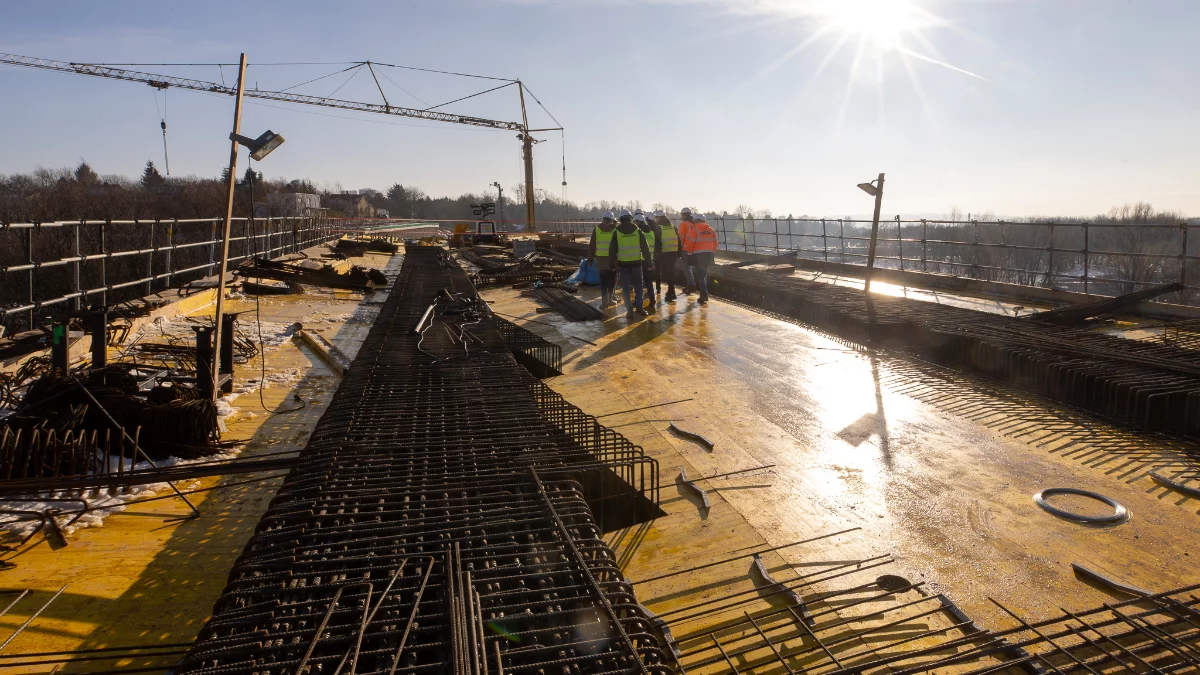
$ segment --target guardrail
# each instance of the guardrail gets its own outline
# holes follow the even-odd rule
[[[1196,279],[1198,238],[1189,231],[1200,226],[1196,223],[1043,222],[903,220],[898,216],[880,223],[875,265],[893,269],[934,273],[1086,293],[1117,295],[1178,280],[1186,289],[1162,299],[1200,305],[1200,286],[1188,283]],[[868,220],[775,218],[763,219],[713,216],[708,219],[718,234],[720,249],[769,254],[792,252],[804,259],[866,265],[872,223]]]
[[[222,218],[197,219],[56,221],[37,223],[0,223],[0,322],[10,329],[33,329],[44,316],[74,313],[95,302],[106,305],[145,296],[215,274],[220,261]],[[296,252],[332,238],[341,230],[325,217],[234,218],[229,244],[232,265],[253,255],[273,257]]]

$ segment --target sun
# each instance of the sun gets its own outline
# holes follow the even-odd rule
[[[882,50],[890,50],[903,46],[903,38],[930,27],[937,19],[911,0],[822,0],[812,9],[826,21],[829,29],[845,36],[858,37],[868,44]]]

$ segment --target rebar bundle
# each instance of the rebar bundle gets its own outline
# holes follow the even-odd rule
[[[538,301],[560,313],[569,320],[574,321],[604,320],[606,316],[602,311],[580,299],[562,288],[546,287],[535,287],[528,292]]]
[[[555,352],[492,315],[461,268],[436,247],[409,247],[397,282],[347,376],[236,565],[208,623],[176,672],[224,674],[383,673],[670,673],[673,661],[656,624],[643,614],[600,532],[657,515],[658,465],[639,448],[567,403],[518,364],[518,357],[555,370]]]

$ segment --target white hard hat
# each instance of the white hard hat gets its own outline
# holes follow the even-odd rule
[[[628,217],[632,215],[630,211],[626,209],[622,209],[620,213],[620,217]]]
[[[665,214],[663,210],[655,210],[653,214],[656,217],[665,217]]]
[[[613,220],[614,218],[614,214],[611,210],[609,211],[604,212],[602,218],[608,220]]]
[[[633,217],[634,221],[645,223],[646,221],[645,215],[639,211]]]
[[[698,221],[702,222],[706,222],[706,218],[705,214],[698,214],[695,216],[695,220]]]
[[[693,212],[692,211],[689,207],[685,207],[681,209],[681,214],[685,215],[689,215]]]
[[[634,210],[634,215],[640,214],[644,214],[644,213],[643,209],[639,208]]]

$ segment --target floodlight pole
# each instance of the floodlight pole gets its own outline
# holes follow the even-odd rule
[[[870,290],[873,267],[875,261],[883,192],[885,177],[885,173],[879,173],[877,181],[874,210],[871,235],[869,246],[867,264],[865,274],[865,292],[869,294]]]
[[[219,355],[221,339],[224,298],[224,282],[228,269],[229,249],[236,180],[236,170],[239,148],[238,140],[231,140],[231,150],[228,170],[226,211],[224,220],[215,310],[213,357],[210,370],[211,384],[211,400],[215,403],[219,394],[219,374],[220,360]],[[246,56],[243,52],[240,58],[233,126],[233,134],[240,134],[240,127],[246,65]]]

